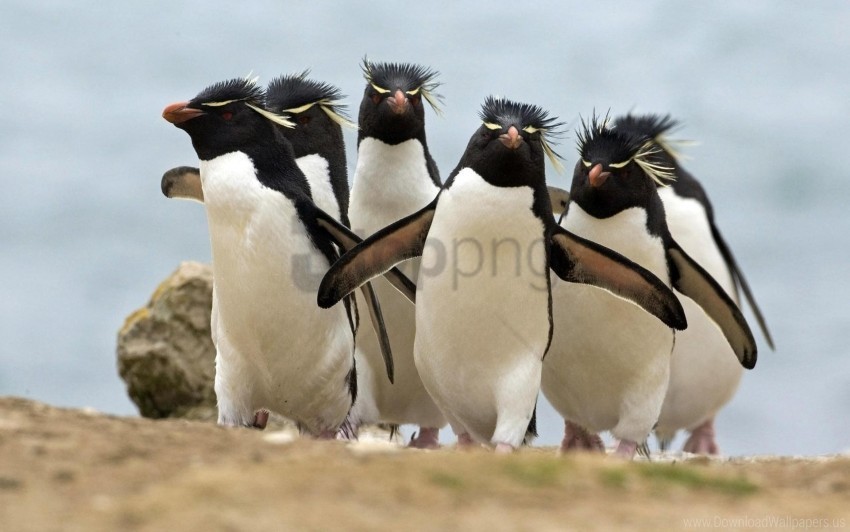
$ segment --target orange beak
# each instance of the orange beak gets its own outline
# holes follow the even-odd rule
[[[188,102],[180,102],[169,105],[163,110],[162,115],[164,119],[173,124],[180,124],[205,113],[201,110],[187,107]]]

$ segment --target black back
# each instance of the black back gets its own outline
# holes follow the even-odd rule
[[[650,234],[669,239],[665,218],[664,208],[656,189],[656,183],[638,163],[638,159],[654,165],[663,166],[664,160],[658,157],[659,150],[654,151],[649,148],[650,138],[644,135],[608,127],[607,118],[601,120],[594,115],[589,122],[582,121],[582,125],[578,133],[578,150],[581,158],[576,164],[570,192],[571,203],[575,203],[592,216],[602,219],[611,217],[629,208],[638,207],[647,211],[647,228]],[[601,164],[604,171],[612,174],[601,186],[591,187],[588,174],[596,164]],[[627,162],[623,167],[616,167]]]
[[[423,148],[430,177],[437,186],[441,185],[438,168],[428,150],[425,131],[425,116],[423,99],[427,100],[437,110],[436,103],[441,97],[433,92],[440,84],[436,82],[437,72],[423,66],[407,63],[376,63],[363,59],[362,70],[367,81],[360,107],[358,119],[358,148],[362,139],[371,137],[390,145],[396,145],[412,139],[419,141]],[[409,104],[405,113],[399,114],[392,111],[387,100],[393,97],[398,90],[404,93]]]
[[[331,114],[336,114],[341,121],[347,121],[343,105],[339,103],[344,97],[338,88],[326,83],[316,81],[307,78],[308,70],[299,74],[281,76],[271,81],[267,87],[266,98],[267,107],[273,112],[287,116],[296,124],[294,128],[280,127],[281,132],[291,143],[296,158],[314,154],[321,156],[328,162],[332,188],[340,209],[341,220],[346,227],[350,225],[348,218],[349,192],[345,149],[342,129],[339,123],[332,118]]]

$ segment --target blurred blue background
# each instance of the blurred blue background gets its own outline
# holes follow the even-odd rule
[[[145,303],[158,283],[184,259],[210,260],[206,222],[201,206],[165,200],[158,187],[163,170],[197,162],[188,137],[159,116],[165,104],[190,98],[209,83],[254,72],[263,84],[276,75],[312,68],[313,77],[341,86],[354,117],[364,85],[358,64],[363,59],[419,62],[441,71],[445,115],[428,114],[429,146],[444,176],[453,168],[475,128],[480,104],[489,93],[540,104],[568,122],[571,130],[593,110],[671,113],[685,124],[678,136],[699,141],[685,165],[702,181],[713,199],[719,224],[743,268],[772,329],[778,350],[771,353],[756,331],[762,349],[757,369],[746,374],[738,395],[718,418],[718,441],[725,454],[775,453],[814,454],[844,451],[850,447],[850,358],[848,354],[850,237],[847,120],[850,114],[850,4],[839,0],[800,3],[660,0],[626,4],[608,1],[367,3],[190,1],[130,3],[5,1],[0,8],[0,96],[4,105],[0,135],[0,395],[24,396],[63,406],[90,406],[109,413],[135,414],[115,367],[115,336],[126,315]],[[549,407],[541,409],[539,444],[556,444],[563,427]],[[559,147],[571,167],[576,158],[573,133]],[[353,169],[356,132],[348,131],[349,167]],[[549,173],[551,183],[568,187],[568,176]]]

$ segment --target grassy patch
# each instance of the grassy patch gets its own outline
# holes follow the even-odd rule
[[[516,460],[512,460],[504,465],[503,472],[509,477],[525,485],[532,487],[540,487],[551,486],[557,483],[563,468],[563,462],[559,460],[539,460],[531,462]]]
[[[747,495],[758,491],[758,486],[743,478],[728,478],[709,476],[690,468],[679,465],[659,464],[639,464],[637,470],[640,476],[658,484],[665,484],[678,485],[692,489],[705,489],[730,495]]]
[[[457,490],[464,488],[464,480],[458,476],[443,472],[432,472],[429,477],[429,481],[433,484],[442,487]]]
[[[619,489],[625,486],[627,478],[627,474],[625,470],[619,468],[615,469],[611,468],[612,469],[604,469],[600,471],[600,480],[606,487],[617,488]]]

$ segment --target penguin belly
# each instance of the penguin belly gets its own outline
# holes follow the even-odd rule
[[[296,159],[297,164],[307,178],[310,189],[311,197],[316,206],[336,220],[340,221],[340,208],[331,183],[328,161],[323,157],[317,154],[310,154]]]
[[[677,334],[672,358],[670,382],[656,430],[661,440],[670,439],[681,429],[691,430],[714,416],[735,394],[742,376],[743,368],[720,330],[708,317],[703,310],[690,299],[677,293],[686,313],[689,328]],[[733,279],[712,235],[711,228],[705,209],[697,200],[676,195],[673,188],[659,189],[659,195],[664,203],[668,227],[673,237],[685,251],[713,277],[734,301],[738,301]]]
[[[542,391],[554,408],[568,420],[576,423],[593,432],[610,431],[618,438],[638,442],[644,442],[657,420],[669,380],[670,360],[674,337],[671,329],[637,306],[600,289],[584,285],[568,283],[552,276],[554,330],[552,344],[545,360],[542,381]],[[567,230],[618,252],[647,269],[663,281],[669,283],[665,252],[662,240],[649,234],[646,228],[646,212],[639,208],[627,209],[609,218],[599,219],[592,217],[575,204],[571,204],[567,215],[562,224]]]
[[[457,434],[467,433],[478,442],[519,446],[524,438],[539,392],[541,363],[549,338],[550,328],[549,293],[543,222],[532,213],[533,191],[530,187],[503,188],[490,185],[471,170],[465,169],[458,174],[453,185],[441,194],[422,257],[416,308],[415,364],[426,388],[448,419]]]
[[[256,410],[266,408],[297,421],[308,431],[315,434],[336,429],[343,421],[351,405],[351,397],[347,382],[353,363],[353,338],[344,307],[321,311],[314,301],[321,275],[329,268],[327,259],[315,248],[299,219],[294,203],[280,193],[264,186],[256,179],[252,161],[247,155],[237,152],[201,162],[201,174],[211,239],[215,309],[213,321],[217,349],[215,386],[219,407],[219,423],[227,425],[250,425]]]
[[[368,320],[362,324],[357,338],[359,367],[367,364],[373,377],[357,390],[363,400],[374,402],[376,419],[370,419],[364,414],[363,423],[415,424],[424,427],[443,427],[447,422],[424,387],[413,360],[413,352],[415,333],[415,307],[383,278],[373,279],[373,287],[379,299],[394,358],[394,384],[387,379],[384,362],[374,330]],[[349,214],[353,231],[364,237],[422,208],[433,200],[440,191],[428,175],[423,146],[414,139],[395,145],[390,145],[373,138],[365,138],[360,143],[354,181],[351,192]],[[412,259],[398,266],[411,280],[417,278],[420,259]]]

